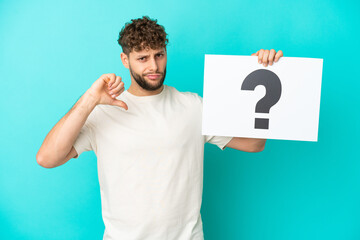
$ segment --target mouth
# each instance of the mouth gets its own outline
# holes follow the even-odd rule
[[[159,74],[149,74],[145,75],[145,76],[152,80],[155,80],[161,77],[163,75]]]

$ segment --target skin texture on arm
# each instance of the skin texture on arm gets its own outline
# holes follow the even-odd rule
[[[233,137],[232,140],[225,146],[227,147],[242,151],[249,152],[259,152],[263,151],[265,147],[266,139],[246,138],[237,137]]]
[[[48,134],[38,152],[36,157],[38,164],[46,168],[51,168],[56,167],[63,164],[73,157],[78,156],[75,150],[72,146],[76,139],[80,131],[86,120],[96,105],[96,99],[86,92],[76,103],[73,107],[52,129]]]
[[[127,110],[128,109],[127,104],[120,100],[115,99],[124,91],[124,84],[121,80],[121,77],[117,76],[114,74],[103,74],[99,79],[95,81],[91,87],[81,97],[72,108],[52,129],[47,135],[36,156],[37,163],[46,168],[53,168],[61,165],[65,163],[70,159],[77,156],[76,150],[74,149],[73,145],[86,121],[90,114],[94,109],[97,104],[106,104],[121,107]]]

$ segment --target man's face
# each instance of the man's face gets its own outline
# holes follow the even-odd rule
[[[148,48],[138,52],[134,51],[130,51],[128,58],[129,64],[129,68],[131,76],[136,82],[139,86],[145,90],[152,91],[159,89],[163,84],[166,75],[166,71],[167,55],[166,49],[152,49]]]

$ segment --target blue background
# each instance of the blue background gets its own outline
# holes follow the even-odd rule
[[[121,48],[117,43],[118,34],[124,24],[132,19],[146,15],[159,20],[169,35],[167,76],[165,83],[183,91],[191,91],[203,95],[204,54],[248,55],[262,48],[282,50],[287,57],[311,57],[324,59],[318,142],[268,140],[265,151],[258,153],[247,153],[228,148],[223,152],[213,145],[205,144],[203,205],[201,210],[206,240],[227,239],[263,240],[343,239],[350,240],[360,239],[360,167],[358,149],[359,119],[359,43],[360,5],[358,1],[331,0],[271,1],[195,1],[191,0],[175,1],[22,1],[0,0],[0,110],[1,114],[0,185],[0,239],[32,239],[36,240],[63,239],[101,239],[104,231],[95,156],[93,152],[87,152],[57,168],[45,169],[37,164],[35,157],[46,135],[99,76],[105,73],[115,73],[123,77],[126,89],[130,85],[129,72],[122,65],[120,59]]]

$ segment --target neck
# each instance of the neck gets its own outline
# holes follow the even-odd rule
[[[149,96],[158,94],[163,90],[164,86],[163,84],[159,89],[153,91],[149,91],[142,88],[139,85],[131,84],[127,91],[132,94],[136,96]]]

